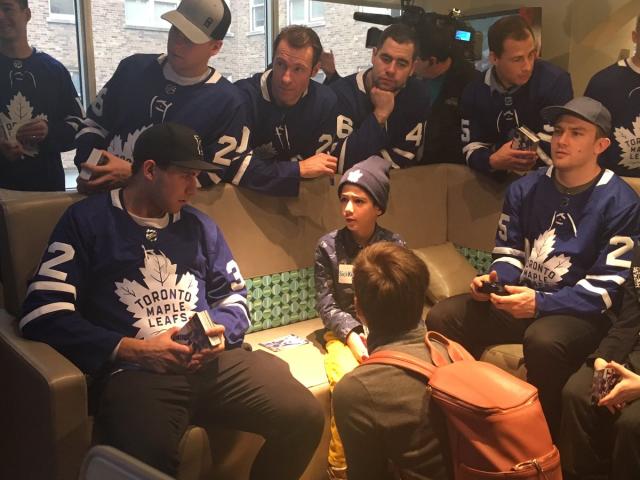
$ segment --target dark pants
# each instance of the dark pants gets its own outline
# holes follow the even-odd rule
[[[539,396],[552,436],[556,439],[559,431],[561,412],[561,390],[572,373],[576,371],[588,355],[594,351],[608,328],[610,322],[606,316],[591,318],[582,318],[566,315],[554,315],[533,319],[517,319],[508,314],[493,307],[490,302],[478,302],[473,300],[469,294],[448,298],[430,309],[427,319],[427,329],[440,332],[449,338],[462,344],[478,359],[488,345],[506,343],[523,343],[524,358],[527,369],[527,380],[539,389]]]
[[[593,375],[593,368],[584,365],[569,379],[562,392],[563,407],[562,424],[559,444],[563,469],[569,478],[588,479],[597,479],[634,480],[640,479],[640,401],[632,402],[613,415],[604,407],[593,407],[590,402],[590,393]],[[640,352],[635,352],[630,355],[629,361],[631,369],[640,372]]]
[[[311,393],[291,376],[288,366],[285,362],[265,352],[249,352],[242,349],[234,349],[223,353],[198,373],[186,375],[160,374],[136,370],[127,370],[110,376],[102,387],[96,419],[97,434],[102,442],[113,446],[171,475],[175,475],[178,467],[178,444],[189,424],[221,426],[259,434],[266,440],[252,466],[251,479],[298,479],[306,467],[320,439],[324,422],[322,409]]]

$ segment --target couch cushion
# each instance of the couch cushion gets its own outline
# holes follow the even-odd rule
[[[430,302],[434,304],[443,299],[460,294],[469,292],[469,283],[477,274],[476,270],[468,263],[464,256],[458,252],[452,243],[448,242],[442,244],[416,249],[414,251],[418,257],[422,259],[427,266],[430,276],[429,285],[427,289],[427,297]]]

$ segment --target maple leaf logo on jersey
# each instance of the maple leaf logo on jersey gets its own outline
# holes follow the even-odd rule
[[[7,114],[0,112],[0,121],[2,128],[0,132],[1,137],[7,141],[13,143],[17,142],[16,135],[21,126],[33,120],[47,120],[47,116],[43,114],[33,116],[33,108],[28,100],[22,93],[18,92],[9,102],[7,106]],[[33,156],[37,155],[39,150],[37,145],[25,144],[23,148],[26,155]]]
[[[349,172],[347,179],[347,182],[357,183],[362,176],[364,175],[362,173],[359,169]]]
[[[144,126],[127,135],[126,141],[124,143],[120,135],[115,135],[109,145],[107,150],[117,156],[132,161],[133,159],[133,150],[136,142],[141,133],[152,126],[151,123],[150,125]]]
[[[626,128],[620,127],[616,128],[614,132],[614,136],[621,150],[620,165],[630,169],[640,168],[640,116],[638,116],[632,125],[633,129],[633,132]]]
[[[179,279],[176,273],[176,267],[162,252],[156,253],[152,250],[144,250],[144,265],[140,270],[143,276],[144,284],[125,279],[121,282],[116,282],[116,293],[121,301],[137,321],[133,325],[139,329],[135,337],[142,339],[157,335],[174,326],[181,327],[193,314],[198,298],[198,286],[195,276],[188,272],[181,275]]]
[[[571,258],[561,254],[556,256],[552,256],[556,239],[556,232],[555,228],[551,228],[540,235],[534,242],[533,247],[529,253],[528,245],[526,246],[527,256],[524,269],[521,276],[521,280],[535,288],[539,287],[556,285],[570,269],[571,265]]]

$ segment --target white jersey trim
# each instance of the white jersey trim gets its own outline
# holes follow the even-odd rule
[[[509,255],[519,257],[524,259],[525,255],[524,251],[519,250],[506,247],[495,247],[492,252],[492,253],[496,254],[505,255]]]
[[[252,155],[247,155],[240,166],[236,174],[232,180],[232,184],[237,185],[239,185],[241,180],[251,161],[252,157]]]
[[[511,257],[502,257],[495,259],[492,263],[492,265],[498,262],[503,262],[508,263],[520,270],[522,271],[524,268],[524,264],[516,259]]]
[[[356,83],[358,88],[362,93],[367,94],[364,79],[365,74],[370,70],[363,70],[365,71],[358,72],[356,75]]]
[[[588,275],[584,278],[588,280],[593,280],[607,282],[612,282],[618,284],[616,285],[621,285],[625,282],[625,278],[621,276],[617,275]]]
[[[74,299],[76,299],[76,287],[72,285],[67,283],[48,281],[37,281],[31,283],[28,288],[26,295],[27,296],[34,291],[55,291],[69,293],[73,295]]]
[[[267,81],[269,76],[272,71],[271,69],[267,69],[261,76],[260,81],[260,87],[262,95],[262,96],[266,101],[271,102],[271,100],[268,89],[268,85]]]
[[[65,302],[54,302],[56,303],[47,304],[35,309],[21,319],[19,323],[19,328],[22,329],[29,323],[35,319],[44,315],[55,312],[60,311],[68,311],[75,312],[75,306],[73,303]]]
[[[606,169],[599,181],[598,180],[597,186],[600,186],[605,185],[612,179],[614,175],[613,171]]]
[[[607,309],[609,309],[612,305],[611,299],[607,290],[603,288],[594,286],[584,278],[575,284],[580,286],[586,290],[596,294],[600,295]]]

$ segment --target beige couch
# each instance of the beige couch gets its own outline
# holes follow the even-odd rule
[[[0,363],[2,367],[0,417],[3,460],[0,464],[0,478],[76,479],[83,457],[91,445],[91,420],[87,411],[87,389],[84,376],[77,368],[47,345],[22,339],[16,332],[15,319],[25,294],[27,282],[38,262],[52,228],[66,207],[81,198],[79,194],[13,192],[0,190],[0,260],[4,291],[4,310],[0,310]],[[432,279],[430,295],[433,300],[466,290],[474,271],[447,242],[486,251],[491,250],[504,187],[461,166],[434,165],[392,172],[390,204],[380,224],[402,234],[411,248],[419,249],[431,263]],[[303,183],[299,199],[271,198],[229,186],[199,192],[192,203],[216,220],[224,233],[245,278],[312,267],[315,242],[324,233],[341,225],[336,186],[324,179]],[[250,434],[192,427],[183,438],[180,478],[246,478],[252,459],[260,445],[260,438]],[[277,354],[288,362],[294,376],[312,391],[328,413],[330,403],[320,347],[315,340],[315,331],[321,328],[321,322],[315,319],[250,334],[247,339],[256,349],[263,340],[294,332],[311,340],[311,344]],[[303,479],[323,479],[329,434],[325,428],[324,437]],[[522,375],[521,351],[517,345],[495,349],[488,353],[496,363],[508,363]]]

